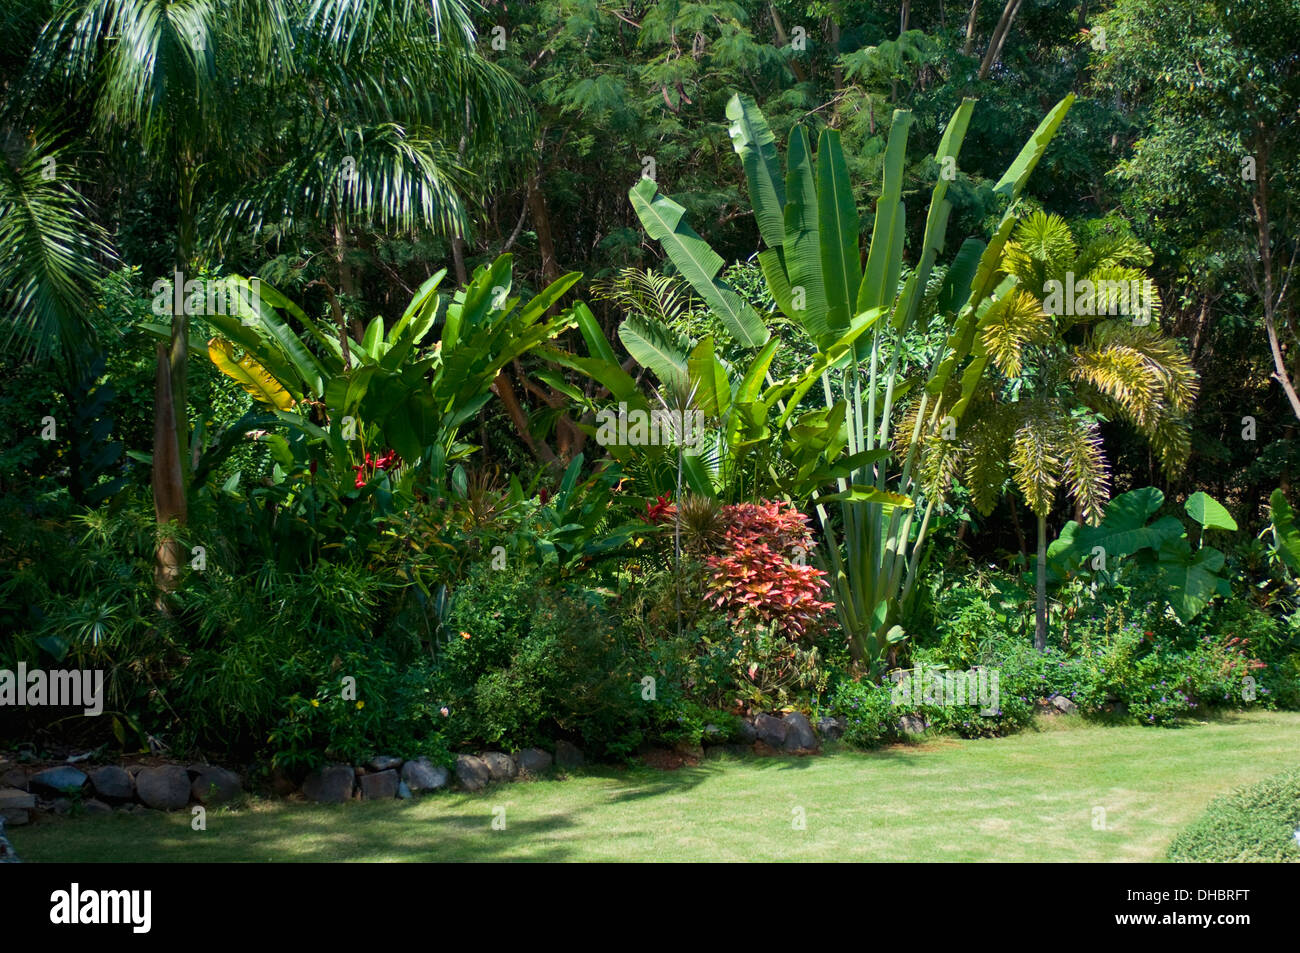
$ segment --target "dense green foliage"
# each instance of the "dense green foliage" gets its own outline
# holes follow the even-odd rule
[[[849,743],[877,746],[922,727],[975,737],[1019,731],[1056,695],[1090,717],[1170,727],[1218,708],[1300,708],[1300,541],[1294,519],[1300,367],[1293,182],[1299,169],[1299,2],[1020,5],[729,0],[549,0],[505,5],[397,0],[14,0],[1,12],[0,193],[0,665],[100,667],[109,675],[103,720],[47,710],[0,710],[4,738],[270,758],[287,770],[393,750],[447,760],[457,749],[579,741],[600,756],[629,757],[646,745],[739,741],[742,716],[791,710],[843,718]],[[997,708],[895,696],[900,672],[998,672]],[[1152,282],[1152,297],[1139,311],[1061,308],[1050,283]],[[678,430],[625,425],[676,414]]]
[[[1255,863],[1300,862],[1300,772],[1288,771],[1214,800],[1204,814],[1177,836],[1168,850],[1169,859],[1176,862],[1211,863]]]

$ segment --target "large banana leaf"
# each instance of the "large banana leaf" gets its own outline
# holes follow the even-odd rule
[[[258,400],[276,409],[287,410],[296,402],[287,389],[251,356],[246,354],[236,358],[233,343],[215,336],[208,343],[208,353],[215,366]]]
[[[724,262],[683,220],[685,208],[659,194],[652,179],[643,178],[629,192],[632,204],[648,234],[660,243],[681,274],[723,322],[736,341],[747,347],[760,347],[768,340],[768,331],[758,314],[740,295],[716,277]]]

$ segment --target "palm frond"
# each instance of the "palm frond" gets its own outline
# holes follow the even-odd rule
[[[94,306],[93,290],[106,264],[117,261],[107,234],[91,216],[86,202],[78,189],[78,174],[69,149],[54,146],[50,138],[40,137],[13,162],[0,159],[0,247],[5,253],[0,259],[0,306],[9,324],[9,345],[16,336],[24,340],[25,353],[48,354],[60,348],[68,356],[79,355],[93,338],[94,328],[89,318]]]
[[[1080,416],[1074,416],[1062,427],[1060,436],[1063,465],[1062,475],[1069,494],[1081,508],[1086,522],[1097,523],[1102,518],[1104,507],[1109,498],[1110,476],[1099,429],[1095,422]]]
[[[980,331],[983,343],[998,370],[1007,377],[1014,378],[1021,374],[1023,349],[1027,345],[1045,342],[1049,337],[1053,328],[1052,320],[1044,311],[1041,303],[1035,295],[1019,288],[995,302],[980,319]]]
[[[1022,419],[1012,438],[1011,463],[1013,479],[1030,509],[1038,516],[1045,516],[1050,510],[1062,473],[1061,444],[1060,440],[1062,428],[1054,409],[1044,402],[1024,408]]]

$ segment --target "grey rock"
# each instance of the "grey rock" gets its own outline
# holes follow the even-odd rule
[[[1052,705],[1064,714],[1075,714],[1079,711],[1077,704],[1068,698],[1059,694],[1054,696],[1051,700]]]
[[[750,721],[746,720],[741,720],[738,731],[740,741],[746,744],[752,744],[759,739],[758,731]]]
[[[541,775],[550,769],[553,763],[553,758],[551,754],[538,748],[527,748],[515,753],[514,757],[519,773],[534,776]]]
[[[711,723],[704,726],[702,742],[706,744],[719,744],[724,743],[727,739],[727,734],[723,729],[716,725]]]
[[[137,793],[140,801],[148,807],[160,810],[175,810],[185,807],[189,802],[191,790],[191,783],[188,772],[185,768],[177,765],[165,765],[146,768],[140,771],[136,778]]]
[[[36,796],[16,788],[2,788],[0,792],[0,825],[7,820],[13,827],[28,823],[30,818],[29,812],[36,809],[37,805]]]
[[[480,791],[491,781],[491,772],[486,762],[481,758],[471,755],[457,755],[455,765],[455,771],[456,777],[461,786],[470,791]]]
[[[843,734],[844,728],[841,719],[833,717],[823,717],[819,719],[817,730],[823,738],[830,740],[838,740]]]
[[[135,780],[128,771],[118,766],[109,765],[92,770],[90,777],[96,795],[103,800],[116,803],[130,801],[135,797]]]
[[[405,781],[400,781],[397,790],[397,796],[402,799],[411,799],[413,795],[412,791]]]
[[[83,806],[84,810],[87,815],[100,816],[111,815],[113,811],[112,807],[102,801],[95,799],[88,799]]]
[[[898,729],[901,733],[916,735],[922,734],[926,731],[927,726],[923,718],[917,715],[903,715],[898,722]]]
[[[51,809],[56,815],[65,816],[72,812],[73,802],[68,797],[58,797],[52,802]]]
[[[784,745],[786,751],[805,751],[815,749],[817,745],[817,738],[806,716],[798,712],[790,712],[782,720],[786,726]]]
[[[139,773],[143,770],[145,766],[140,764],[127,765],[127,771],[131,774],[133,778],[138,777]]]
[[[68,766],[60,766],[41,771],[29,778],[29,789],[48,794],[60,794],[71,791],[79,790],[87,781],[87,776],[81,770]]]
[[[377,772],[400,769],[405,759],[389,755],[382,755],[374,758],[367,763],[366,767],[372,771]]]
[[[398,788],[400,782],[398,772],[392,768],[372,774],[367,774],[360,779],[362,797],[366,800],[375,800],[392,799],[397,796]]]
[[[484,752],[481,757],[487,766],[493,781],[504,781],[513,779],[519,772],[514,760],[503,752]]]
[[[354,769],[349,765],[331,765],[310,772],[304,780],[301,791],[309,800],[320,803],[342,803],[351,799],[355,778]]]
[[[767,714],[760,714],[753,720],[758,739],[774,748],[781,748],[784,744],[788,728],[785,721]]]
[[[427,758],[422,757],[415,760],[407,761],[403,766],[401,773],[402,780],[413,793],[435,790],[445,787],[449,779],[449,773],[446,767],[433,765]]]
[[[0,812],[11,810],[27,810],[36,808],[36,796],[27,792],[12,788],[0,788]]]
[[[239,776],[230,770],[217,766],[203,765],[192,782],[191,791],[193,798],[200,803],[206,805],[223,803],[236,799],[242,792]]]
[[[28,789],[28,779],[27,772],[21,768],[13,768],[7,770],[2,774],[0,774],[0,787],[7,787],[19,789],[24,791]]]
[[[572,768],[581,766],[586,762],[582,751],[576,746],[566,740],[557,740],[555,754],[555,764],[561,768]]]

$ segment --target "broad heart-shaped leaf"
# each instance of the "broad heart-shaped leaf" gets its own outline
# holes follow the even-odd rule
[[[289,410],[295,402],[289,391],[250,355],[246,354],[235,360],[233,343],[215,336],[208,343],[208,355],[217,368],[258,400],[279,410]]]
[[[632,312],[619,327],[618,335],[628,352],[640,365],[649,369],[669,388],[681,389],[688,380],[687,366],[689,343],[666,326]]]
[[[1186,512],[1205,529],[1214,529],[1236,531],[1239,527],[1226,508],[1201,490],[1189,496],[1185,504]]]
[[[1154,487],[1146,487],[1120,494],[1107,505],[1100,525],[1081,528],[1075,535],[1075,554],[1080,558],[1090,554],[1095,547],[1101,547],[1108,559],[1130,555],[1142,549],[1158,550],[1164,542],[1184,536],[1184,527],[1178,519],[1169,516],[1148,525],[1147,520],[1159,510],[1164,500],[1163,492]]]
[[[631,202],[648,235],[661,243],[666,253],[682,275],[723,323],[736,341],[744,347],[760,347],[768,341],[769,333],[760,316],[739,294],[715,277],[722,268],[723,260],[683,221],[685,208],[657,193],[655,182],[644,177],[629,191]]]
[[[1160,546],[1158,568],[1168,589],[1167,598],[1182,622],[1188,622],[1204,609],[1215,595],[1230,596],[1231,590],[1228,581],[1217,574],[1224,564],[1224,554],[1217,549],[1204,546],[1193,553],[1186,537],[1166,539]]]
[[[1049,544],[1046,551],[1049,582],[1060,582],[1065,578],[1068,572],[1074,568],[1073,562],[1079,558],[1076,545],[1076,536],[1081,527],[1078,522],[1071,520],[1063,528],[1059,536]]]
[[[757,224],[761,236],[770,249],[780,248],[784,240],[784,221],[785,191],[778,161],[775,138],[763,115],[752,98],[746,95],[735,94],[727,104],[726,114],[731,123],[729,130],[733,148],[740,158],[745,172]]]
[[[1300,532],[1297,528],[1293,512],[1281,489],[1275,489],[1270,497],[1270,511],[1275,551],[1283,563],[1294,573],[1300,573]]]

